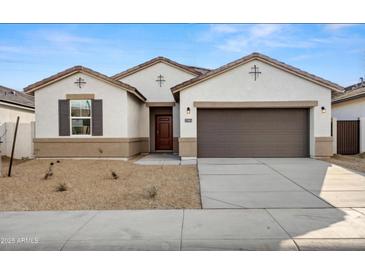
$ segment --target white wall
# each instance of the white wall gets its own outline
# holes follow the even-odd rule
[[[34,126],[34,122],[30,122],[28,123],[19,123],[16,140],[14,154],[14,159],[30,158],[34,157],[33,156],[33,148]],[[4,155],[10,158],[11,154],[12,148],[16,123],[12,122],[8,122],[0,125],[0,136],[3,136],[2,140],[3,142],[0,147],[1,155]]]
[[[186,72],[165,63],[160,62],[123,78],[118,80],[131,85],[136,88],[146,97],[148,102],[175,102],[170,88],[178,84],[188,80],[195,77],[195,75]],[[163,82],[161,88],[158,82],[156,82],[157,78],[161,74],[164,78],[165,82]]]
[[[10,122],[16,122],[17,116],[21,117],[20,118],[20,122],[25,123],[35,121],[35,115],[34,110],[30,110],[11,106],[3,104],[0,101],[0,125],[1,123]]]
[[[14,155],[15,159],[27,158],[31,158],[33,155],[33,142],[32,137],[34,126],[35,117],[34,110],[24,109],[17,107],[10,106],[0,103],[0,141],[3,143],[0,143],[0,148],[1,154],[10,157],[14,131],[16,120],[18,115],[20,118],[16,145]]]
[[[139,137],[148,137],[149,135],[148,131],[145,130],[149,128],[149,120],[148,109],[144,103],[142,104],[140,100],[139,100],[134,96],[130,94],[128,94],[128,101],[127,105],[128,111],[128,116],[127,120],[128,126],[128,135],[130,138]]]
[[[365,98],[360,98],[354,100],[342,102],[343,103],[333,104],[332,107],[332,116],[336,118],[338,119],[336,120],[357,120],[358,118],[365,117]]]
[[[194,101],[285,101],[308,100],[314,100],[318,101],[318,106],[312,109],[310,115],[310,120],[315,122],[311,127],[311,153],[313,156],[314,150],[314,137],[326,137],[331,136],[331,91],[301,78],[283,71],[260,61],[252,61],[220,75],[198,84],[180,92],[180,135],[182,138],[187,137],[197,137],[197,131],[196,125],[197,117],[197,110],[193,105]],[[257,81],[254,81],[253,76],[249,73],[254,63],[258,66],[261,73]],[[185,123],[184,118],[192,118],[192,123]],[[190,115],[185,114],[188,106],[191,110]],[[320,112],[323,105],[326,109],[326,113]]]
[[[75,94],[90,93],[95,94],[95,99],[103,99],[103,137],[128,137],[128,120],[127,92],[117,87],[88,75],[82,73],[78,73],[73,75],[47,86],[35,92],[36,126],[36,138],[68,138],[76,136],[59,136],[58,123],[58,99],[66,99],[66,94]],[[86,82],[80,89],[74,82],[81,76]],[[94,137],[100,138],[99,135]]]

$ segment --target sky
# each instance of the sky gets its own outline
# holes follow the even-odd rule
[[[26,86],[75,65],[82,65],[110,76],[158,56],[164,56],[180,63],[213,69],[235,60],[253,52],[259,52],[346,87],[358,82],[360,77],[365,77],[365,24],[198,24],[0,24],[0,85],[20,90]]]

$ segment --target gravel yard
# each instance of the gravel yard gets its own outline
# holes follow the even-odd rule
[[[329,159],[325,159],[325,161],[350,169],[361,172],[365,172],[365,153],[358,155],[335,155]]]
[[[0,210],[5,211],[28,210],[93,210],[128,209],[144,209],[201,208],[199,186],[196,166],[148,166],[136,165],[129,161],[113,160],[58,160],[39,160],[15,161],[12,177],[0,177]],[[2,175],[7,175],[8,159],[3,159],[3,166]],[[44,179],[51,162],[53,163],[51,174],[48,179]],[[112,171],[117,178],[113,179]]]

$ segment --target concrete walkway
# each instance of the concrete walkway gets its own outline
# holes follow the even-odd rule
[[[21,212],[0,212],[0,250],[365,250],[365,208],[324,208],[322,209],[231,209],[209,210],[135,210],[113,211],[65,211]]]
[[[266,159],[240,158],[232,159],[198,159],[198,166],[203,208],[267,208],[325,208],[348,207],[365,207],[365,178],[364,174],[353,171],[322,161],[306,158],[281,159],[270,158]]]
[[[142,165],[196,165],[196,160],[181,160],[179,156],[171,153],[151,153],[147,155],[136,161],[135,160],[135,164]]]

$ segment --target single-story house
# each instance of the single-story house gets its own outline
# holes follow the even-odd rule
[[[33,156],[33,124],[35,120],[34,97],[32,96],[16,90],[2,86],[0,86],[0,150],[2,155],[10,156],[13,140],[15,125],[18,115],[19,117],[19,126],[16,146],[15,149],[15,158],[29,158]]]
[[[332,102],[332,114],[333,118],[337,121],[358,121],[359,135],[359,153],[365,152],[365,84],[362,80],[361,82],[353,85],[346,88],[344,93],[333,97]]]
[[[187,159],[201,157],[322,157],[332,156],[331,118],[331,93],[342,92],[343,87],[258,53],[253,53],[240,59],[213,70],[183,65],[163,57],[158,57],[110,77],[81,66],[73,67],[29,86],[24,91],[35,96],[36,120],[35,153],[37,157],[130,157],[139,153],[158,152],[174,152]]]

